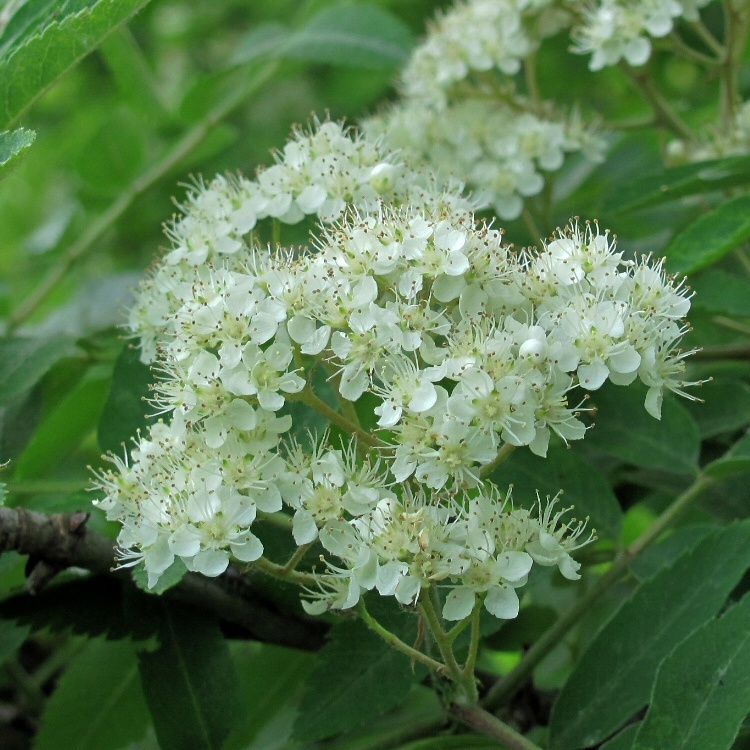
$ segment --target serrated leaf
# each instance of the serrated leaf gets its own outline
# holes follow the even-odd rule
[[[414,41],[409,29],[404,23],[381,7],[366,4],[332,6],[325,8],[308,21],[306,25],[293,33],[281,48],[281,55],[311,62],[375,68],[398,66],[406,60]]]
[[[667,747],[683,750],[727,750],[731,747],[743,721],[750,709],[750,596],[746,595],[741,601],[718,620],[707,623],[679,644],[662,662],[654,685],[651,705],[633,744],[633,750],[662,750]]]
[[[139,429],[144,430],[155,420],[149,416],[153,410],[145,401],[151,394],[149,387],[155,381],[151,368],[140,361],[139,350],[126,343],[115,364],[111,389],[103,409],[98,429],[98,440],[102,450],[120,454],[123,445],[129,448]]]
[[[34,750],[111,750],[142,739],[151,720],[140,685],[137,659],[130,642],[111,642],[97,639],[89,642],[83,652],[79,654],[60,679],[43,715],[40,729],[35,739]]]
[[[57,337],[50,339],[39,339],[17,338],[0,342],[0,405],[7,403],[15,397],[31,389],[48,371],[58,361],[75,353],[75,344],[73,340],[65,337]]]
[[[587,436],[597,449],[623,461],[642,468],[658,469],[678,474],[693,474],[697,473],[700,442],[698,427],[688,411],[680,404],[669,398],[664,399],[661,420],[656,420],[644,410],[645,388],[634,385],[627,387],[606,387],[594,394],[592,401],[597,408],[596,423]]]
[[[715,616],[750,565],[750,523],[742,521],[710,536],[668,568],[643,584],[606,624],[584,653],[561,692],[553,711],[550,727],[550,749],[555,750],[576,750],[589,747],[607,738],[648,702],[651,688],[659,664],[678,642]]]
[[[99,419],[109,388],[110,374],[108,368],[93,368],[84,377],[41,422],[25,450],[14,463],[16,476],[21,479],[40,477],[56,466],[79,445],[84,438],[93,432]]]
[[[720,269],[710,269],[704,273],[690,279],[690,283],[695,293],[692,302],[694,308],[724,315],[750,317],[750,283],[742,276],[730,274]]]
[[[696,421],[703,439],[715,437],[724,433],[736,431],[750,424],[750,386],[741,380],[728,378],[717,378],[709,382],[704,383],[696,394],[700,396],[702,402],[690,402],[686,406]]]
[[[673,239],[664,252],[669,270],[674,273],[690,274],[715,263],[750,237],[750,195],[741,195],[724,203],[695,221]]]
[[[704,469],[704,473],[708,476],[719,478],[726,478],[743,474],[750,472],[750,432],[741,438],[720,458],[707,465]]]
[[[25,154],[26,149],[28,149],[36,138],[36,132],[23,128],[19,128],[13,131],[7,131],[0,133],[0,178],[6,176],[18,163]]]
[[[93,637],[103,635],[110,639],[131,638],[137,640],[146,640],[156,631],[153,621],[139,620],[125,615],[123,584],[115,578],[102,576],[92,576],[84,579],[55,584],[34,595],[26,593],[18,594],[0,602],[0,616],[23,626],[29,626],[33,632],[46,629],[56,632],[66,632]],[[147,595],[136,590],[128,594],[134,602],[134,608],[149,602]]]
[[[228,646],[214,617],[205,613],[157,600],[160,613],[158,634],[160,646],[157,650],[139,654],[140,671],[143,688],[162,750],[220,750],[241,713],[238,679]]]
[[[148,0],[37,0],[29,0],[11,18],[0,37],[0,128],[5,128],[20,117],[59,77],[91,51],[112,31],[146,4]]]
[[[628,182],[618,182],[604,201],[603,210],[607,212],[623,212],[646,206],[650,207],[690,195],[709,193],[750,183],[750,156],[740,156],[694,163],[671,168],[660,169],[638,177]]]
[[[301,701],[294,732],[296,738],[310,742],[356,728],[375,719],[398,704],[407,694],[415,680],[409,660],[402,654],[394,650],[360,621],[339,623],[332,628],[329,642],[319,653],[319,660],[308,681],[309,686]]]
[[[547,458],[542,458],[522,449],[516,451],[492,476],[493,482],[502,488],[514,484],[513,496],[523,505],[528,505],[536,499],[536,494],[553,496],[562,490],[564,494],[562,502],[566,505],[573,505],[578,518],[590,517],[592,526],[608,537],[618,537],[623,516],[618,501],[605,477],[592,465],[565,447],[554,447],[549,450]]]

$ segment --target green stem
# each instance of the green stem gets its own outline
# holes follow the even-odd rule
[[[505,442],[498,452],[498,454],[492,462],[484,466],[480,471],[480,478],[484,479],[492,474],[504,461],[508,459],[515,449],[515,446]]]
[[[528,94],[537,109],[541,107],[542,100],[538,86],[536,71],[536,54],[532,53],[523,60],[525,78]]]
[[[722,60],[721,79],[721,110],[722,124],[725,130],[730,129],[734,121],[737,103],[739,98],[737,77],[745,45],[750,17],[750,13],[746,8],[744,12],[734,7],[732,0],[724,0],[725,40],[725,52]]]
[[[464,675],[468,678],[474,679],[474,675],[481,637],[481,612],[483,604],[483,597],[478,597],[470,618],[471,624],[471,638],[468,657],[464,667]]]
[[[292,517],[283,512],[269,513],[259,512],[256,521],[266,523],[287,531],[292,531],[293,521]]]
[[[456,660],[451,643],[441,624],[437,613],[427,592],[423,590],[419,603],[419,608],[434,638],[445,664],[449,676],[456,684],[465,688],[472,687],[476,693],[476,687],[472,678],[470,687]],[[469,689],[469,697],[471,697],[471,689]]]
[[[465,618],[447,632],[446,635],[448,642],[452,644],[455,640],[468,626],[471,622],[471,618]]]
[[[541,750],[539,747],[493,715],[476,705],[464,705],[452,704],[449,710],[451,715],[468,726],[484,734],[497,740],[510,750]]]
[[[308,542],[310,543],[304,544],[297,548],[288,561],[283,567],[284,574],[287,575],[295,570],[300,561],[301,561],[312,546],[313,546],[314,542]]]
[[[9,320],[8,331],[12,331],[32,315],[74,265],[97,245],[99,240],[130,207],[136,199],[177,165],[201,143],[211,130],[247,98],[269,80],[280,65],[274,61],[261,68],[255,76],[248,76],[245,83],[236,87],[216,105],[171,148],[113,201],[108,208],[93,221],[80,236],[64,253],[39,284],[21,303]]]
[[[705,25],[702,20],[699,19],[692,24],[695,30],[707,45],[709,47],[714,51],[719,58],[723,58],[726,53],[724,46],[718,41],[712,33]]]
[[[728,345],[722,346],[705,347],[694,354],[696,359],[707,361],[735,359],[740,360],[745,360],[750,359],[750,346],[746,345]]]
[[[358,611],[361,618],[366,625],[372,630],[382,637],[385,642],[406,655],[411,659],[421,662],[439,674],[445,674],[445,665],[414,648],[405,643],[394,634],[379,623],[368,611],[363,599],[360,599],[358,605]]]
[[[281,222],[275,217],[272,221],[272,243],[275,248],[281,246]]]
[[[691,142],[695,142],[696,138],[692,130],[674,110],[655,85],[648,72],[642,73],[636,73],[623,63],[621,68],[651,105],[658,123],[678,136]]]
[[[617,557],[609,569],[576,603],[571,609],[567,612],[534,643],[514,669],[495,684],[482,701],[483,706],[494,708],[506,704],[527,681],[536,667],[559,642],[562,638],[597,601],[626,573],[631,562],[636,557],[671,525],[680,513],[684,511],[714,480],[699,474],[691,486],[675,499],[672,503],[640,537]]]
[[[308,384],[304,389],[297,394],[293,398],[310,407],[351,435],[356,435],[361,442],[373,448],[384,446],[384,443],[366,431],[360,426],[349,420],[345,416],[333,409],[315,394],[311,387]]]
[[[521,217],[525,225],[531,236],[533,242],[538,242],[543,238],[543,234],[531,213],[525,207],[522,212]]]
[[[319,577],[311,573],[305,573],[294,570],[287,570],[286,567],[272,562],[264,557],[262,557],[252,563],[253,567],[270,576],[278,579],[301,585],[316,585]]]
[[[701,52],[688,45],[679,35],[675,30],[669,35],[672,42],[677,51],[682,53],[685,57],[694,61],[700,64],[712,67],[718,66],[722,64],[721,58],[712,57]]]

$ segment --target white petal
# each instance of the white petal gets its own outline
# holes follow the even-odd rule
[[[199,572],[209,577],[214,577],[218,576],[225,571],[229,563],[229,554],[223,550],[203,550],[196,555],[193,559],[190,568],[194,571]]]
[[[295,514],[293,520],[293,536],[298,546],[314,541],[318,536],[318,528],[312,515],[307,510],[298,510]]]
[[[176,555],[183,557],[191,557],[197,554],[200,550],[200,533],[197,528],[189,524],[180,527],[173,532],[168,541],[170,550]]]
[[[462,620],[470,615],[474,606],[476,599],[475,591],[467,586],[461,586],[452,590],[447,597],[443,609],[443,617],[448,620],[455,621]]]
[[[514,589],[506,586],[495,586],[490,589],[485,600],[485,606],[488,611],[496,617],[503,619],[514,619],[518,614],[520,605],[518,597]]]
[[[500,575],[506,580],[511,582],[519,580],[525,577],[529,572],[533,564],[533,560],[530,555],[524,552],[512,551],[500,555],[498,559],[498,566]]]
[[[246,533],[230,544],[231,551],[234,557],[243,562],[251,562],[257,560],[263,553],[263,546],[259,539],[250,532]]]

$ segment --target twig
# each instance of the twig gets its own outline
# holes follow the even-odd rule
[[[137,198],[167,173],[204,140],[212,128],[220,122],[252,93],[269,80],[278,67],[279,62],[271,62],[263,67],[254,77],[248,76],[244,85],[239,85],[213,108],[152,166],[143,173],[101,214],[89,225],[84,232],[63,254],[56,265],[52,267],[39,284],[19,306],[11,316],[7,330],[12,331],[32,315],[76,262],[94,248],[101,237],[125,212]]]
[[[468,726],[504,744],[510,750],[541,750],[539,747],[493,715],[476,705],[464,705],[452,704],[449,710],[451,715]]]

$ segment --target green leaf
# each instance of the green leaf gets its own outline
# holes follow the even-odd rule
[[[75,353],[75,345],[73,340],[65,337],[58,337],[50,339],[33,339],[17,338],[0,342],[0,405],[7,403],[15,397],[31,389],[48,371],[58,361]]]
[[[667,266],[671,272],[689,274],[715,263],[750,237],[750,195],[741,195],[722,204],[717,208],[702,216],[673,239],[664,252],[667,259]]]
[[[114,640],[129,637],[135,640],[147,640],[155,631],[155,623],[150,620],[126,617],[123,584],[116,578],[108,576],[92,576],[81,580],[75,580],[51,585],[34,595],[26,593],[18,594],[0,602],[0,617],[31,628],[34,632],[45,629],[55,632],[66,632],[93,637],[102,635]],[[147,607],[151,598],[135,589],[127,593],[133,608]]]
[[[103,451],[109,451],[120,454],[123,444],[128,448],[139,430],[144,431],[155,420],[147,416],[153,411],[146,401],[151,395],[149,387],[154,383],[153,373],[150,367],[140,361],[138,349],[126,343],[115,364],[111,389],[103,409],[98,429],[99,444]]]
[[[704,469],[704,473],[709,476],[720,478],[726,478],[750,472],[750,433],[747,433],[739,440],[720,458],[707,465]]]
[[[232,64],[239,65],[267,56],[272,57],[277,56],[289,39],[290,31],[286,26],[277,22],[266,22],[255,27],[248,33],[241,38],[231,57]]]
[[[636,737],[632,750],[662,750],[667,747],[683,750],[729,750],[750,707],[750,596],[746,596],[720,619],[706,624],[680,643],[662,662],[654,684],[651,705]]]
[[[546,495],[553,496],[562,490],[564,494],[563,502],[574,506],[576,517],[590,517],[592,525],[600,532],[609,537],[619,537],[622,515],[618,501],[605,477],[593,466],[564,446],[550,448],[547,458],[538,457],[526,450],[518,450],[493,474],[492,481],[502,488],[513,483],[513,495],[522,505],[535,501],[537,490],[542,497]]]
[[[631,750],[633,742],[641,724],[631,724],[625,728],[616,735],[601,746],[599,750]]]
[[[308,682],[309,687],[302,699],[295,727],[295,737],[310,742],[356,728],[377,718],[398,704],[406,695],[416,679],[408,658],[390,647],[360,621],[339,623],[332,628],[329,642],[319,653],[319,660]]]
[[[642,468],[658,469],[678,474],[693,474],[697,473],[700,442],[698,427],[688,411],[680,404],[669,398],[664,399],[661,420],[656,420],[644,410],[645,388],[634,385],[627,387],[606,387],[594,394],[592,401],[597,408],[596,424],[587,436],[598,450],[626,462]]]
[[[694,308],[725,315],[734,316],[750,317],[750,283],[742,276],[730,274],[720,269],[712,269],[691,279],[690,283],[695,292],[695,296],[692,301]]]
[[[23,128],[19,128],[13,131],[7,131],[0,133],[0,178],[6,176],[18,163],[25,154],[26,149],[30,147],[36,137],[36,132]]]
[[[728,378],[717,378],[710,382],[704,383],[696,394],[700,396],[702,402],[689,402],[686,407],[696,421],[702,438],[707,439],[729,432],[734,432],[750,424],[750,386],[741,380]]]
[[[381,7],[367,4],[327,6],[317,14],[302,28],[294,32],[281,49],[281,55],[311,62],[375,68],[399,66],[407,59],[414,40],[407,26],[401,21]]]
[[[230,647],[238,673],[242,699],[244,707],[242,719],[229,736],[223,750],[244,750],[255,741],[259,733],[280,713],[298,698],[305,680],[311,671],[314,661],[313,654],[270,645],[245,641],[232,643]]]
[[[11,18],[0,38],[0,127],[5,128],[16,120],[63,74],[97,46],[112,31],[146,4],[148,0],[29,0]]]
[[[681,557],[670,567],[644,583],[607,623],[587,649],[561,692],[553,711],[550,727],[550,749],[555,750],[574,750],[596,744],[609,736],[648,702],[652,683],[659,664],[678,642],[715,616],[750,564],[750,522],[740,522],[709,536],[694,549]]]
[[[56,466],[77,447],[86,436],[93,433],[100,416],[109,388],[110,375],[109,368],[96,367],[91,369],[76,387],[71,390],[41,422],[28,445],[15,464],[17,478],[22,479],[40,477]]]
[[[83,652],[79,654],[60,679],[45,711],[34,745],[34,750],[112,750],[143,738],[151,721],[140,685],[137,660],[132,644],[126,641],[112,642],[97,639],[89,642]]]
[[[0,665],[15,654],[28,637],[30,630],[28,626],[20,626],[8,620],[0,620]]]
[[[649,546],[631,562],[630,569],[634,576],[642,581],[652,578],[666,568],[673,564],[679,557],[695,547],[710,534],[717,530],[717,526],[712,524],[695,524],[677,529],[657,543]]]
[[[241,713],[238,679],[228,646],[214,617],[208,614],[170,604],[161,599],[157,600],[159,611],[159,636],[160,646],[156,651],[138,654],[142,683],[160,746],[164,750],[219,750]]]
[[[604,200],[603,211],[608,212],[622,212],[644,207],[650,207],[690,195],[709,193],[750,183],[750,155],[694,163],[671,168],[660,169],[640,176],[633,180],[625,183],[618,182]]]

